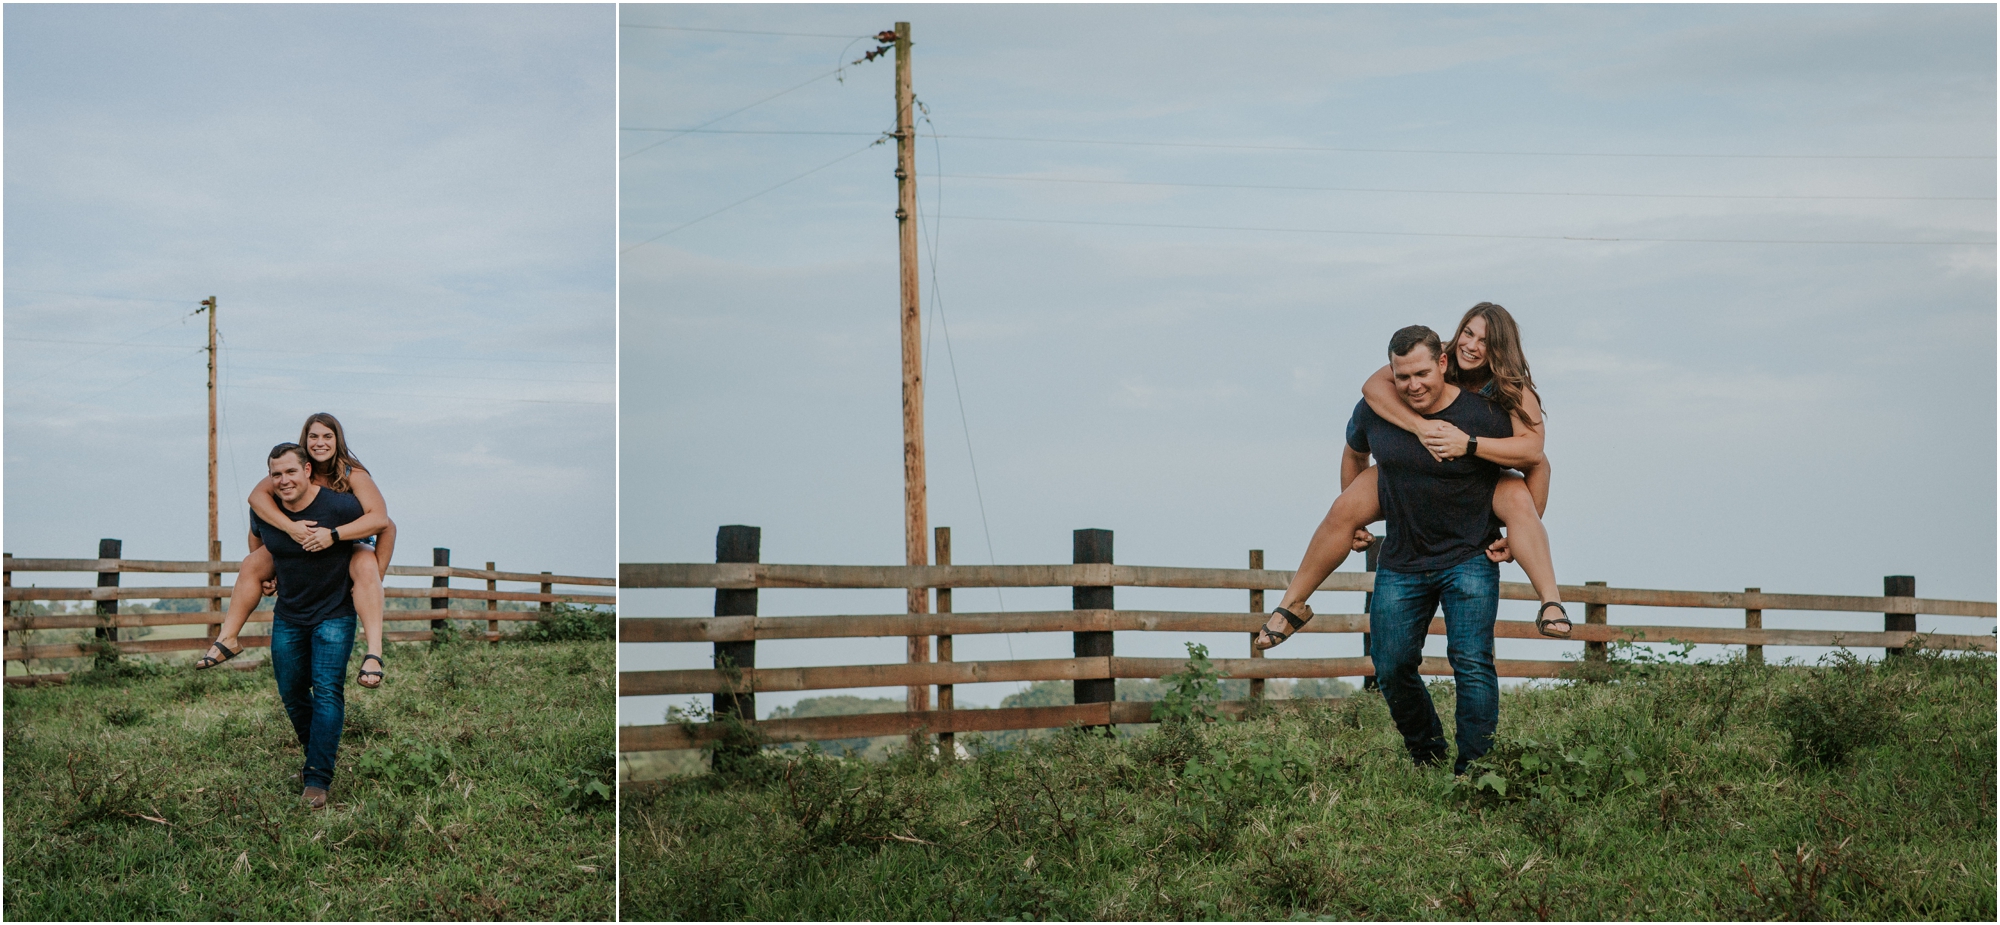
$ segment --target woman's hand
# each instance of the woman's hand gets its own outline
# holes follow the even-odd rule
[[[1457,428],[1449,422],[1424,419],[1415,433],[1426,446],[1427,451],[1431,452],[1434,458],[1441,462],[1448,461],[1449,457],[1440,455],[1430,444],[1448,439],[1449,434],[1457,432]]]
[[[331,529],[315,527],[309,531],[309,537],[299,543],[307,552],[316,552],[330,547],[333,542]]]
[[[1469,440],[1468,436],[1454,425],[1447,422],[1435,421],[1436,428],[1421,437],[1426,449],[1439,461],[1447,461],[1464,456]]]
[[[286,529],[292,539],[301,545],[305,547],[312,534],[313,528],[317,525],[317,521],[302,521],[290,520]],[[307,546],[306,548],[311,551],[313,547]]]

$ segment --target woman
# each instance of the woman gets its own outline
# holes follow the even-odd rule
[[[1503,306],[1483,302],[1470,309],[1462,318],[1447,353],[1447,382],[1481,393],[1507,411],[1514,420],[1514,437],[1481,439],[1476,452],[1480,457],[1519,455],[1523,450],[1538,458],[1519,476],[1504,472],[1493,493],[1493,511],[1507,528],[1506,537],[1490,546],[1487,556],[1495,562],[1518,561],[1543,602],[1535,620],[1542,635],[1568,639],[1573,628],[1565,613],[1554,574],[1547,535],[1539,517],[1547,502],[1550,466],[1540,452],[1545,433],[1541,406],[1522,349],[1517,325]],[[1369,466],[1345,488],[1320,525],[1280,605],[1252,644],[1262,650],[1279,644],[1312,618],[1305,599],[1343,562],[1348,552],[1365,548],[1373,539],[1364,526],[1381,518],[1376,466]],[[1447,422],[1429,420],[1411,410],[1396,395],[1390,368],[1385,365],[1366,381],[1363,391],[1369,407],[1384,419],[1418,436],[1434,457],[1444,462],[1465,452],[1466,435]]]
[[[356,681],[372,689],[383,684],[382,629],[385,598],[382,584],[393,550],[396,528],[385,516],[386,527],[375,537],[343,537],[355,540],[349,565],[355,608],[365,635],[367,649]],[[365,466],[349,451],[341,425],[331,414],[313,413],[303,426],[300,441],[313,460],[314,483],[326,489],[355,495],[366,515],[386,514],[386,503]],[[262,595],[272,592],[275,572],[270,554],[252,530],[249,553],[240,563],[229,611],[208,653],[196,662],[196,670],[209,668],[233,658],[240,650],[238,634]],[[255,486],[248,500],[253,512],[266,523],[282,527],[309,552],[327,548],[330,536],[305,522],[293,521],[280,509],[269,476]],[[377,668],[367,668],[372,659]]]

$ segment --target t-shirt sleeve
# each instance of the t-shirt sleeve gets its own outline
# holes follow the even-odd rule
[[[1356,452],[1365,453],[1371,452],[1367,436],[1367,429],[1362,425],[1364,416],[1373,417],[1373,412],[1364,399],[1356,407],[1347,424],[1346,433],[1347,445]]]

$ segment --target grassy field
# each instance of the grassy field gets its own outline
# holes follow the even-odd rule
[[[12,920],[252,920],[609,919],[613,917],[614,814],[607,799],[614,769],[614,644],[611,640],[477,643],[461,639],[443,645],[391,644],[386,685],[375,691],[348,684],[346,726],[329,807],[308,811],[299,801],[301,754],[267,668],[207,671],[134,661],[75,675],[67,685],[5,691],[5,917]]]
[[[1410,764],[1378,696],[1360,696],[1304,713],[1274,713],[1242,722],[1186,720],[1125,740],[1076,732],[947,764],[902,755],[880,763],[768,752],[625,797],[621,830],[625,919],[1286,919],[1300,917],[1415,919],[1993,919],[1995,915],[1995,669],[1992,657],[1924,654],[1877,666],[1837,655],[1816,668],[1670,664],[1630,653],[1597,680],[1504,694],[1499,746],[1464,778]],[[1450,684],[1433,687],[1449,730]],[[1201,690],[1189,682],[1179,702],[1198,709]]]

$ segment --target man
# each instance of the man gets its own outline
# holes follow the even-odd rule
[[[1371,452],[1378,465],[1378,495],[1387,529],[1370,606],[1371,649],[1378,683],[1411,756],[1421,765],[1441,763],[1448,750],[1439,719],[1419,673],[1423,647],[1433,614],[1442,603],[1447,623],[1448,655],[1456,681],[1456,774],[1489,750],[1497,724],[1498,687],[1493,658],[1493,631],[1498,601],[1498,565],[1484,553],[1500,532],[1490,507],[1502,465],[1526,464],[1529,460],[1479,458],[1477,438],[1513,436],[1513,422],[1505,411],[1485,397],[1445,382],[1446,363],[1438,335],[1426,326],[1416,325],[1397,330],[1389,345],[1391,370],[1402,402],[1425,418],[1449,422],[1469,437],[1470,447],[1447,461],[1436,460],[1416,436],[1377,416],[1364,400],[1355,407],[1342,460],[1344,485],[1366,468]]]
[[[282,511],[293,521],[314,522],[310,551],[292,538],[288,531],[251,514],[252,533],[272,553],[278,588],[270,642],[271,660],[279,693],[304,753],[303,798],[312,809],[326,804],[344,719],[344,680],[357,626],[349,568],[353,536],[362,536],[371,525],[364,523],[364,510],[354,496],[314,485],[308,452],[296,443],[282,443],[272,449],[267,462]]]

